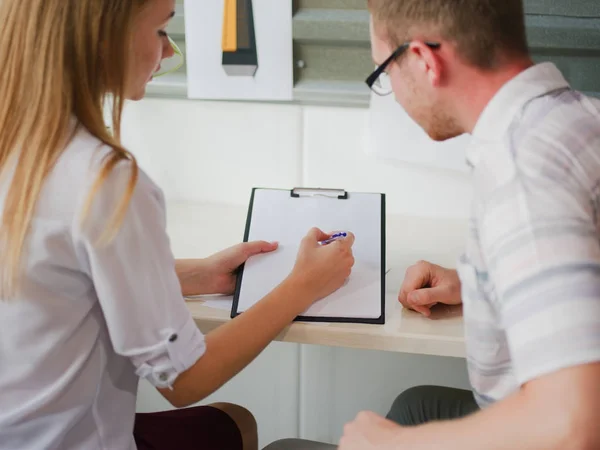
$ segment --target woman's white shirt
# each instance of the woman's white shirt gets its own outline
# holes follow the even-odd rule
[[[125,191],[131,168],[129,162],[118,163],[96,196],[86,222],[81,223],[82,209],[105,157],[110,151],[84,129],[80,129],[49,175],[39,198],[23,258],[23,270],[17,297],[11,300],[0,299],[0,448],[5,449],[105,449],[109,450],[134,449],[133,430],[138,378],[143,377],[157,387],[169,387],[180,373],[192,366],[205,352],[204,337],[195,325],[182,297],[166,230],[165,202],[161,191],[141,169],[125,218],[114,239],[106,246],[98,245],[98,238],[110,221]],[[10,180],[10,174],[0,186],[0,213],[3,208]]]

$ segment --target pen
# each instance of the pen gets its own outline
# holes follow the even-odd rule
[[[326,245],[332,242],[341,238],[347,237],[347,233],[345,232],[341,232],[334,234],[329,238],[325,240],[317,242],[320,244],[318,245]]]

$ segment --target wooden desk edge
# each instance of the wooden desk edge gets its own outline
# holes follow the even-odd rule
[[[282,342],[352,348],[357,349],[386,351],[437,356],[465,358],[465,346],[464,339],[450,337],[443,339],[428,336],[408,334],[400,334],[396,336],[376,335],[359,335],[354,332],[338,328],[332,328],[327,325],[314,325],[298,322],[289,326],[280,333],[275,340]],[[194,321],[201,331],[206,334],[224,323],[223,319],[200,317],[194,316]]]

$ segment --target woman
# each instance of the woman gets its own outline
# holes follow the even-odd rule
[[[234,285],[233,270],[254,254],[276,250],[276,244],[261,242],[242,244],[204,260],[175,262],[169,249],[162,192],[137,166],[134,158],[118,141],[124,99],[140,99],[162,59],[173,55],[164,30],[174,11],[174,0],[1,0],[0,5],[0,60],[4,63],[0,83],[0,308],[0,442],[2,449],[85,449],[184,448],[191,438],[194,448],[243,448],[241,433],[230,416],[211,406],[135,419],[135,408],[138,377],[146,378],[176,407],[191,405],[212,393],[251,362],[279,332],[312,303],[339,288],[351,271],[353,237],[322,247],[317,242],[327,236],[314,228],[302,241],[294,269],[286,279],[252,309],[203,337],[195,325],[181,295],[231,291]],[[103,106],[108,99],[112,104],[112,135],[103,121]],[[168,429],[166,437],[157,433]]]

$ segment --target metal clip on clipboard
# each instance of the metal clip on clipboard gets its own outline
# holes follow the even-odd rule
[[[313,188],[293,188],[290,194],[292,198],[307,197],[324,197],[342,199],[348,199],[348,192],[342,189],[335,189]]]

